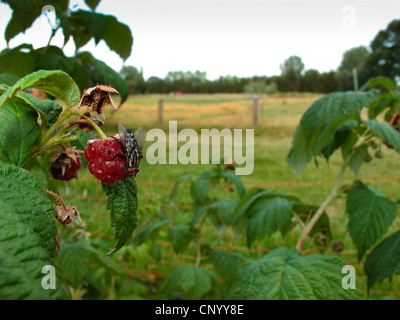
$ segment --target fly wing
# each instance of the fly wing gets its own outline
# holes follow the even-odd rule
[[[140,149],[140,153],[141,153],[143,148],[144,142],[144,133],[142,128],[140,127],[139,127],[136,132],[135,135],[136,140],[138,145]]]
[[[118,128],[120,139],[124,147],[126,153],[127,150],[126,145],[126,137],[128,134],[127,130],[125,128],[122,124],[118,124]]]

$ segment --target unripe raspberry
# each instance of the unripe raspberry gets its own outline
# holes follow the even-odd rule
[[[67,148],[63,147],[63,151],[57,152],[53,157],[50,162],[52,163],[50,170],[54,178],[58,180],[65,180],[67,181],[77,177],[77,172],[81,166],[80,156],[79,153],[83,152],[74,148]]]

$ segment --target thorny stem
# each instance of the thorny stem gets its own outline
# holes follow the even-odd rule
[[[309,235],[314,226],[323,214],[326,209],[333,199],[334,200],[338,195],[338,191],[340,187],[343,176],[349,163],[355,152],[355,150],[359,143],[356,143],[351,152],[343,164],[339,173],[336,179],[335,183],[327,197],[316,212],[311,219],[304,228],[301,236],[296,246],[296,250],[300,252],[308,235]],[[364,136],[366,136],[368,132],[369,127],[360,138],[359,141],[364,141]]]
[[[331,190],[331,191],[327,197],[313,216],[309,222],[305,227],[301,236],[296,246],[296,250],[300,252],[302,248],[307,237],[310,233],[316,223],[320,218],[332,200],[335,199],[338,194],[338,191],[340,187],[341,182],[349,161],[349,159],[353,155],[351,154],[343,165],[334,185]]]
[[[372,138],[369,136],[371,129],[369,126],[364,132],[364,133],[360,135],[358,141],[354,146],[352,151],[343,164],[335,182],[335,183],[327,197],[316,212],[311,219],[304,228],[301,236],[296,246],[296,250],[300,252],[308,235],[309,235],[314,226],[323,214],[326,209],[333,199],[334,200],[338,195],[338,191],[340,187],[341,181],[343,177],[347,167],[350,161],[354,154],[356,148],[365,143],[369,141]]]
[[[65,203],[62,199],[62,198],[58,196],[58,195],[53,192],[46,189],[43,191],[51,195],[57,199],[61,204],[64,208],[66,208],[66,204]]]

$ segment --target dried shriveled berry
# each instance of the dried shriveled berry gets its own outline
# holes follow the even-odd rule
[[[77,207],[70,206],[66,206],[66,205],[62,198],[53,192],[49,190],[43,190],[47,193],[52,196],[56,198],[61,205],[55,207],[56,219],[65,227],[72,222],[73,222],[75,216],[77,217],[80,222],[82,222],[79,212],[76,208]],[[56,241],[56,252],[57,250],[57,246],[59,249],[59,242],[57,243]],[[57,237],[56,240],[57,242]],[[58,240],[59,241],[59,237]]]
[[[344,248],[344,244],[339,240],[332,242],[332,250],[333,252],[338,253],[342,252]]]
[[[50,161],[51,165],[50,170],[54,178],[60,180],[65,180],[67,181],[77,177],[77,173],[81,166],[80,156],[81,150],[74,149],[76,147],[68,148],[63,147],[63,150],[55,154]]]
[[[64,227],[72,222],[73,222],[75,216],[77,216],[79,221],[81,222],[80,214],[76,208],[72,206],[67,206],[63,205],[61,206],[57,206],[55,209],[56,213],[56,217],[64,226]]]
[[[98,85],[91,88],[86,89],[83,94],[81,98],[80,102],[77,108],[78,111],[80,107],[85,105],[90,107],[92,111],[97,112],[101,117],[105,118],[104,113],[104,108],[106,104],[110,104],[115,110],[117,107],[113,101],[111,97],[110,93],[115,93],[119,94],[120,93],[116,90],[114,88],[102,85]]]

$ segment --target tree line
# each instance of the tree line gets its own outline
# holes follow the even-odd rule
[[[370,44],[370,48],[363,46],[352,48],[344,53],[340,66],[335,70],[323,72],[313,69],[306,70],[300,56],[292,56],[285,60],[280,67],[282,73],[278,76],[259,76],[244,78],[229,75],[220,77],[215,80],[208,80],[205,72],[199,71],[170,71],[164,79],[154,76],[144,80],[143,71],[131,66],[124,66],[120,72],[127,85],[130,94],[173,93],[261,93],[272,94],[278,92],[311,92],[326,93],[338,91],[356,90],[370,78],[377,76],[386,76],[398,83],[400,82],[400,20],[393,20],[385,30],[380,30]]]

